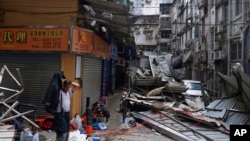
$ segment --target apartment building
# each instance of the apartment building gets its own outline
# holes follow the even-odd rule
[[[148,66],[149,65],[148,60],[148,56],[154,54],[158,54],[171,53],[171,14],[172,0],[133,0],[133,4],[130,8],[130,12],[131,34],[135,39],[135,43],[136,47],[137,57],[139,57],[139,65],[144,68]]]
[[[183,66],[185,69],[185,77],[189,79],[194,79],[206,82],[207,88],[215,95],[221,95],[220,91],[222,87],[218,81],[216,81],[217,77],[217,72],[220,72],[229,76],[231,75],[231,68],[236,63],[241,63],[245,71],[248,75],[250,74],[249,59],[250,50],[249,47],[249,23],[248,23],[250,16],[249,2],[242,0],[173,0],[172,27],[172,44],[171,44],[173,52],[183,57]],[[188,52],[191,52],[191,56]]]

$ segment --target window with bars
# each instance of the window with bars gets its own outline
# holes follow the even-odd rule
[[[233,42],[231,45],[230,53],[230,57],[231,61],[235,61],[243,59],[242,58],[242,46],[240,42],[239,41],[237,42]]]

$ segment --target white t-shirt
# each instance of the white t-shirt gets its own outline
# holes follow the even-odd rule
[[[68,112],[70,111],[70,107],[71,97],[73,93],[72,88],[71,88],[65,93],[64,91],[60,90],[59,101],[57,108],[57,111],[58,113],[61,112],[61,105],[63,109],[63,112]],[[61,101],[62,99],[62,103]]]

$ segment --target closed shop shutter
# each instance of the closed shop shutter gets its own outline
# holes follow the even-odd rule
[[[86,101],[87,97],[90,97],[90,106],[95,102],[99,100],[100,99],[101,81],[101,74],[102,60],[98,58],[84,57],[83,62],[83,85],[82,106],[82,113],[85,113],[86,111]]]
[[[22,80],[23,80],[24,86],[24,90],[23,92],[17,100],[21,103],[29,104],[37,106],[36,107],[36,112],[37,116],[48,114],[49,113],[45,113],[43,104],[42,103],[43,96],[51,79],[53,75],[56,71],[60,71],[60,54],[55,53],[51,54],[45,53],[27,53],[21,52],[17,53],[11,52],[1,52],[0,55],[0,68],[2,68],[5,64],[12,74],[18,79],[16,68],[19,68]],[[21,90],[20,89],[14,81],[7,72],[8,71],[5,71],[3,79],[1,85],[9,88],[13,88],[19,90]],[[28,107],[26,108],[22,108],[23,110],[28,109],[30,109],[30,107],[24,106],[21,107]],[[9,93],[10,95],[14,93],[12,92],[6,92],[5,94]]]

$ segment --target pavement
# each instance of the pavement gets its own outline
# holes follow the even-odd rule
[[[119,107],[122,94],[125,90],[121,89],[119,90],[118,90],[108,97],[108,103],[105,105],[107,110],[110,112],[110,117],[109,122],[105,124],[107,128],[106,130],[93,130],[93,133],[88,136],[95,137],[99,137],[101,141],[150,141],[154,140],[161,141],[174,141],[169,138],[163,135],[162,135],[154,130],[147,127],[136,122],[136,124],[130,125],[126,123],[123,123],[123,118],[122,113],[118,112],[117,109]],[[56,135],[54,131],[50,130],[43,130],[39,132],[39,141],[55,141],[56,137]],[[129,119],[133,120],[133,118],[126,118],[127,120],[126,121],[131,120]],[[90,139],[89,137],[89,141],[92,141],[91,137]]]

